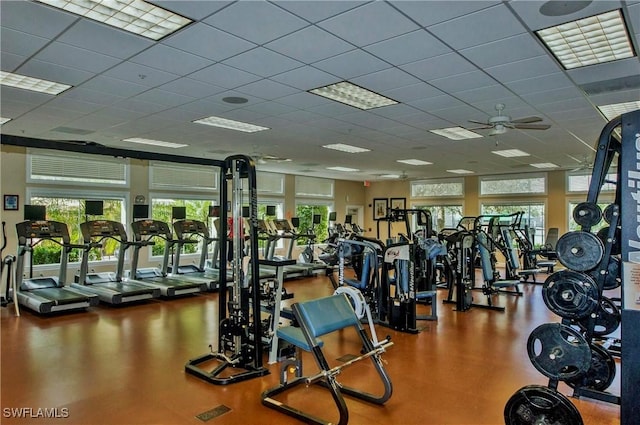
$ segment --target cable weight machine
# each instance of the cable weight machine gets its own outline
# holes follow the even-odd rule
[[[223,207],[220,212],[221,239],[226,236],[231,244],[222,243],[220,247],[220,276],[226,276],[227,258],[230,261],[233,273],[232,285],[220,285],[218,299],[219,325],[217,351],[210,345],[210,352],[188,361],[184,368],[186,372],[213,384],[224,385],[264,376],[270,372],[262,365],[263,347],[261,340],[260,299],[258,261],[253,261],[244,255],[245,242],[242,211],[243,201],[243,190],[246,186],[249,197],[249,231],[248,240],[250,252],[256,256],[258,252],[257,193],[255,164],[250,157],[242,155],[236,155],[226,158],[221,169],[220,203]],[[213,370],[204,369],[206,364],[217,363]],[[232,252],[232,257],[228,256],[230,248]]]

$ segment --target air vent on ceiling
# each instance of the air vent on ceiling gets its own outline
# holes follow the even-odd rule
[[[52,129],[52,131],[79,135],[86,135],[94,133],[94,131],[90,130],[75,128],[62,126]]]
[[[595,95],[603,93],[625,90],[631,90],[640,89],[640,75],[633,75],[635,76],[630,76],[600,81],[584,84],[580,86],[588,95]]]

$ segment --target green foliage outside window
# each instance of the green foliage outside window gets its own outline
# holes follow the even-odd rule
[[[212,224],[209,220],[208,214],[210,205],[214,205],[212,201],[206,200],[165,199],[158,198],[153,198],[151,207],[153,219],[162,221],[168,223],[173,234],[172,221],[172,207],[186,207],[186,219],[202,221],[206,223],[211,231]],[[166,243],[160,238],[154,238],[155,245],[152,246],[152,255],[156,256],[163,255]],[[190,254],[200,252],[201,244],[184,244],[182,254]]]
[[[329,206],[323,205],[298,205],[296,208],[296,215],[300,220],[300,224],[298,228],[298,233],[306,233],[307,230],[312,228],[313,224],[313,215],[321,215],[321,220],[320,224],[316,224],[313,228],[316,235],[316,243],[322,242],[324,240],[328,238],[328,229],[329,225],[328,221],[329,211]],[[298,241],[298,245],[306,243],[306,238],[303,238]]]
[[[88,220],[103,219],[118,221],[122,221],[123,215],[123,200],[108,199],[103,201],[103,215],[99,217],[91,216],[85,217],[85,200],[59,197],[32,197],[30,201],[31,205],[46,205],[47,220],[57,221],[67,224],[70,236],[71,243],[83,243],[82,236],[80,230],[80,223]],[[61,247],[53,242],[44,241],[37,244],[33,250],[33,265],[52,264],[59,263],[61,258]],[[98,261],[116,257],[119,244],[113,240],[105,240],[101,249],[91,249],[89,260]],[[69,262],[75,262],[80,261],[82,251],[75,249],[69,253]]]

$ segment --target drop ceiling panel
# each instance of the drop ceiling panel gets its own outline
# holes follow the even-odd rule
[[[257,44],[263,44],[307,26],[307,22],[270,3],[264,2],[237,2],[205,19],[204,22]],[[279,23],[274,26],[274,22]]]
[[[440,55],[451,52],[452,50],[426,31],[422,29],[420,29],[406,34],[391,38],[365,47],[364,49],[370,53],[380,58],[396,65],[400,65],[431,57]]]
[[[50,107],[79,112],[87,113],[91,113],[100,109],[104,107],[104,105],[96,103],[82,101],[77,99],[73,99],[66,96],[59,96],[47,103],[46,107]],[[4,101],[3,104],[4,107]]]
[[[121,62],[121,59],[114,57],[93,52],[89,50],[79,48],[66,44],[57,42],[53,42],[40,51],[34,58],[34,59],[65,66],[73,67],[82,70],[97,73],[103,72]]]
[[[377,58],[372,55],[361,50],[355,50],[345,53],[314,63],[315,67],[344,79],[349,79],[366,74],[389,68],[389,64]]]
[[[389,68],[384,70],[368,74],[352,79],[351,82],[378,93],[419,83],[421,81],[402,70],[397,68]]]
[[[337,82],[339,79],[333,75],[311,66],[304,66],[270,77],[270,79],[305,91]]]
[[[485,86],[491,86],[496,84],[495,80],[481,71],[473,71],[466,73],[457,75],[433,80],[430,80],[429,83],[442,91],[450,93],[454,93]]]
[[[578,84],[584,84],[593,82],[604,81],[617,78],[640,75],[640,62],[637,56],[631,58],[605,63],[592,65],[588,67],[574,69],[567,71],[570,77]]]
[[[97,76],[83,84],[82,88],[86,89],[123,97],[128,97],[136,95],[148,90],[147,86],[136,84],[126,81],[106,76]]]
[[[309,26],[265,45],[267,48],[307,64],[311,63],[354,49],[354,46],[331,34],[315,26]]]
[[[384,107],[372,109],[370,112],[373,114],[385,117],[394,119],[398,117],[409,116],[413,115],[420,112],[412,106],[404,104],[399,104],[397,105],[392,105],[392,107]]]
[[[257,46],[256,44],[235,36],[232,34],[217,29],[203,23],[196,23],[191,25],[188,29],[170,36],[163,40],[162,43],[202,57],[214,61],[220,61],[249,50]],[[208,2],[198,2],[201,3],[210,3]]]
[[[429,84],[425,83],[420,83],[402,87],[395,89],[387,90],[382,94],[400,102],[411,102],[420,99],[424,99],[443,95],[443,92]]]
[[[438,24],[427,27],[430,32],[452,47],[458,50],[513,36],[514,35],[524,33],[526,30],[518,20],[513,15],[509,10],[506,5],[501,4]]]
[[[419,28],[416,24],[398,12],[386,3],[380,2],[374,2],[361,6],[319,23],[319,26],[336,35],[344,39],[348,39],[352,43],[359,47],[374,43],[415,30]],[[384,21],[384,25],[379,24]],[[366,28],[370,30],[362,30]]]
[[[158,89],[150,89],[136,96],[136,99],[148,102],[172,107],[182,105],[196,100],[195,98],[188,96],[168,92]]]
[[[577,88],[570,87],[561,89],[534,93],[520,96],[526,101],[534,106],[561,101],[568,99],[579,98],[583,98],[583,92]]]
[[[470,89],[455,93],[455,96],[463,101],[474,104],[479,102],[496,101],[512,97],[511,91],[503,86],[495,84],[495,85],[487,86],[475,89]]]
[[[151,2],[165,9],[189,18],[193,20],[200,20],[223,8],[232,3],[231,1],[224,1],[220,0],[212,1],[178,1],[160,0]]]
[[[242,71],[236,68],[225,65],[221,63],[218,63],[189,75],[190,78],[207,83],[210,83],[228,89],[232,89],[260,79],[257,75]]]
[[[519,95],[568,87],[573,87],[573,83],[571,81],[564,73],[558,72],[558,73],[541,76],[523,80],[516,81],[511,83],[506,83],[506,86],[514,92]]]
[[[317,106],[330,103],[331,101],[323,97],[314,94],[303,92],[283,97],[278,99],[278,102],[298,108],[303,109],[308,109]]]
[[[484,70],[498,80],[504,83],[546,75],[560,71],[562,69],[553,58],[545,55],[501,65],[489,67]]]
[[[41,49],[48,43],[48,39],[42,37],[31,35],[27,33],[3,27],[0,33],[0,43],[3,53],[6,52],[27,57],[31,56]],[[3,63],[1,68],[5,69],[5,65]]]
[[[265,115],[276,116],[280,116],[296,111],[296,109],[290,106],[283,104],[275,102],[261,102],[242,108],[251,111],[255,111]]]
[[[213,64],[213,62],[203,58],[171,47],[158,44],[146,50],[131,58],[130,61],[158,69],[165,72],[181,75],[185,75]]]
[[[212,84],[207,84],[185,77],[183,77],[169,82],[158,87],[160,89],[168,92],[190,96],[194,98],[203,98],[223,92],[225,89]]]
[[[123,59],[127,58],[153,45],[153,41],[103,24],[88,20],[83,20],[76,23],[69,29],[62,34],[57,40],[58,41],[99,53]]]
[[[26,60],[26,57],[9,53],[4,51],[0,53],[0,63],[2,71],[10,72],[14,72],[16,68]]]
[[[77,85],[91,78],[95,74],[88,72],[37,60],[30,60],[18,68],[17,73],[30,76],[73,86]]]
[[[462,56],[457,53],[446,54],[414,62],[400,66],[404,70],[417,77],[425,81],[428,81],[453,75],[460,74],[476,70],[477,68]]]
[[[521,34],[519,35],[461,50],[460,53],[477,65],[483,67],[490,67],[537,57],[546,54],[544,50],[534,38],[531,34]]]
[[[2,107],[4,108],[5,100],[17,101],[29,104],[33,107],[41,105],[53,99],[53,95],[26,90],[2,85],[0,88],[0,97],[2,100]]]
[[[278,6],[310,22],[315,23],[331,17],[366,3],[365,1],[348,1],[338,0],[316,1],[292,0],[277,3]]]
[[[416,101],[406,102],[411,106],[429,113],[432,111],[442,109],[459,106],[463,103],[461,101],[449,95],[441,95],[422,99],[414,100]]]
[[[268,100],[272,100],[299,92],[299,90],[283,84],[273,81],[267,79],[263,79],[237,88],[237,91],[259,98]]]
[[[32,110],[37,106],[32,102],[25,102],[15,99],[13,99],[5,94],[5,90],[4,87],[0,93],[2,97],[2,108],[1,113],[3,117],[15,119],[28,112]],[[12,121],[2,125],[3,134],[7,129],[9,129],[8,125],[16,122]],[[24,123],[28,124],[29,122],[25,120]]]
[[[146,115],[156,113],[162,110],[167,108],[167,105],[160,103],[154,103],[147,101],[141,100],[137,99],[127,99],[113,104],[113,107],[118,108],[144,113],[142,114]]]
[[[576,20],[581,18],[595,15],[621,7],[621,2],[616,0],[608,0],[604,1],[582,2],[588,5],[582,10],[572,13],[555,16],[547,16],[540,13],[540,8],[545,2],[517,1],[513,1],[509,3],[517,15],[523,19],[531,30],[537,30]],[[556,7],[561,11],[562,7],[566,5],[570,6],[572,2],[557,2]]]
[[[22,32],[47,38],[54,38],[62,32],[77,19],[77,16],[45,5],[33,2],[21,1],[2,1],[0,4],[0,21],[3,28],[12,28]]]
[[[62,94],[62,98],[66,99],[70,99],[104,105],[108,105],[124,99],[124,97],[115,95],[107,92],[87,89],[83,84],[83,88],[73,88]]]
[[[425,27],[472,13],[479,10],[487,8],[500,3],[499,1],[478,1],[474,0],[450,1],[395,1],[391,3],[395,8],[400,10]]]
[[[254,73],[263,77],[267,77],[278,74],[303,66],[301,62],[286,57],[281,54],[259,47],[233,57],[224,61],[225,64],[242,70],[250,70]]]

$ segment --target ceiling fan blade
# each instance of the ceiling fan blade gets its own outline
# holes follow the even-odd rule
[[[475,123],[475,124],[488,125],[490,125],[486,123],[488,122],[479,121],[475,120],[468,120],[468,122]]]
[[[477,130],[492,129],[493,127],[492,125],[488,125],[484,124],[486,125],[476,127],[466,128],[468,130]]]
[[[550,128],[551,126],[547,124],[519,124],[515,123],[514,126],[515,128],[519,129],[540,130],[545,130]]]
[[[511,120],[512,123],[531,123],[543,121],[543,119],[539,117],[533,116],[528,116],[530,117],[525,117]]]

